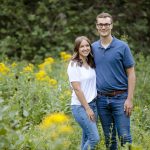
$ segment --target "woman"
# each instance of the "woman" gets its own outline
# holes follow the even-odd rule
[[[86,37],[84,36],[76,37],[74,49],[74,54],[68,66],[68,70],[67,70],[72,89],[73,89],[71,102],[72,112],[75,119],[82,129],[82,135],[81,150],[87,150],[89,146],[91,150],[93,150],[95,146],[99,141],[99,136],[97,127],[96,123],[97,117],[97,112],[96,103],[95,99],[97,95],[96,86],[96,76],[94,68],[95,67],[91,50],[91,45],[90,40]]]

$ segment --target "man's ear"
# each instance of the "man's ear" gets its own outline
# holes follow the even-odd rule
[[[111,24],[111,29],[113,29],[113,24]]]

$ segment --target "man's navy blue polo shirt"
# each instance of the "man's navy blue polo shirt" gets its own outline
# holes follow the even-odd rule
[[[111,43],[106,49],[101,45],[100,40],[97,41],[92,44],[92,48],[94,56],[94,60],[96,65],[96,74],[97,90],[101,92],[107,92],[117,90],[126,90],[128,87],[128,78],[126,73],[126,69],[131,67],[134,66],[134,62],[130,49],[126,43],[114,37]]]

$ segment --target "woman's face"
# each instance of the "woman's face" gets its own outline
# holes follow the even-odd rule
[[[82,40],[82,41],[79,47],[79,57],[82,58],[87,57],[89,54],[91,50],[90,44],[85,40]]]

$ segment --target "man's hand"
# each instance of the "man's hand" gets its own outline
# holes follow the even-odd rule
[[[124,104],[124,111],[125,111],[127,116],[131,116],[131,113],[133,109],[133,105],[131,100],[127,99],[126,100]]]

